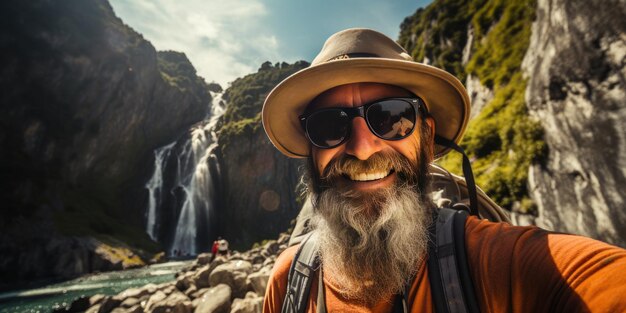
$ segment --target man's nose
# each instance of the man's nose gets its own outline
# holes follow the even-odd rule
[[[350,137],[346,143],[345,153],[353,156],[361,160],[365,160],[375,153],[382,150],[382,140],[373,134],[368,127],[364,118],[360,117],[357,117],[352,120],[352,127]]]

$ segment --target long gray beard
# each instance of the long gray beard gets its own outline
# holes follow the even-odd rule
[[[317,212],[312,220],[312,225],[317,233],[324,273],[340,288],[342,296],[370,306],[378,302],[402,291],[406,283],[412,279],[427,253],[428,240],[428,228],[431,222],[431,206],[427,204],[411,186],[403,184],[374,192],[343,192],[333,188],[325,190],[318,195]]]

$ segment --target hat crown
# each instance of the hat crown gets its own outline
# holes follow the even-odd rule
[[[335,60],[362,57],[373,57],[402,60],[412,60],[411,56],[407,53],[405,49],[388,37],[381,33],[370,29],[360,28],[352,28],[334,34],[326,41],[320,52],[311,63],[312,66]]]

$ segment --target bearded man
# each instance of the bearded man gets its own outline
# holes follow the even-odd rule
[[[348,29],[330,37],[310,67],[285,79],[267,97],[263,110],[263,124],[270,140],[282,153],[290,157],[307,157],[309,161],[308,188],[315,209],[311,225],[319,253],[320,265],[308,296],[306,312],[434,312],[433,294],[426,262],[429,256],[429,229],[438,211],[428,195],[430,163],[459,142],[467,124],[469,113],[469,98],[462,84],[447,72],[413,61],[403,48],[384,35],[369,29]],[[534,227],[515,227],[505,223],[493,223],[470,216],[464,226],[467,261],[478,307],[484,312],[574,312],[595,310],[606,312],[626,311],[626,251],[588,238],[553,233]],[[269,282],[264,303],[264,313],[279,312],[285,309],[289,268],[299,246],[294,246],[283,252],[277,260]],[[404,291],[407,302],[402,308],[397,300]],[[437,136],[452,144],[442,145],[434,143]]]

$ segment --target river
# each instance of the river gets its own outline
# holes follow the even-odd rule
[[[145,285],[149,283],[157,284],[174,280],[174,274],[184,267],[191,265],[192,261],[178,261],[152,265],[142,268],[120,271],[92,274],[64,282],[33,289],[0,293],[0,313],[17,312],[51,312],[55,309],[68,305],[75,299],[82,296],[89,296],[97,294],[114,295],[126,289]]]

